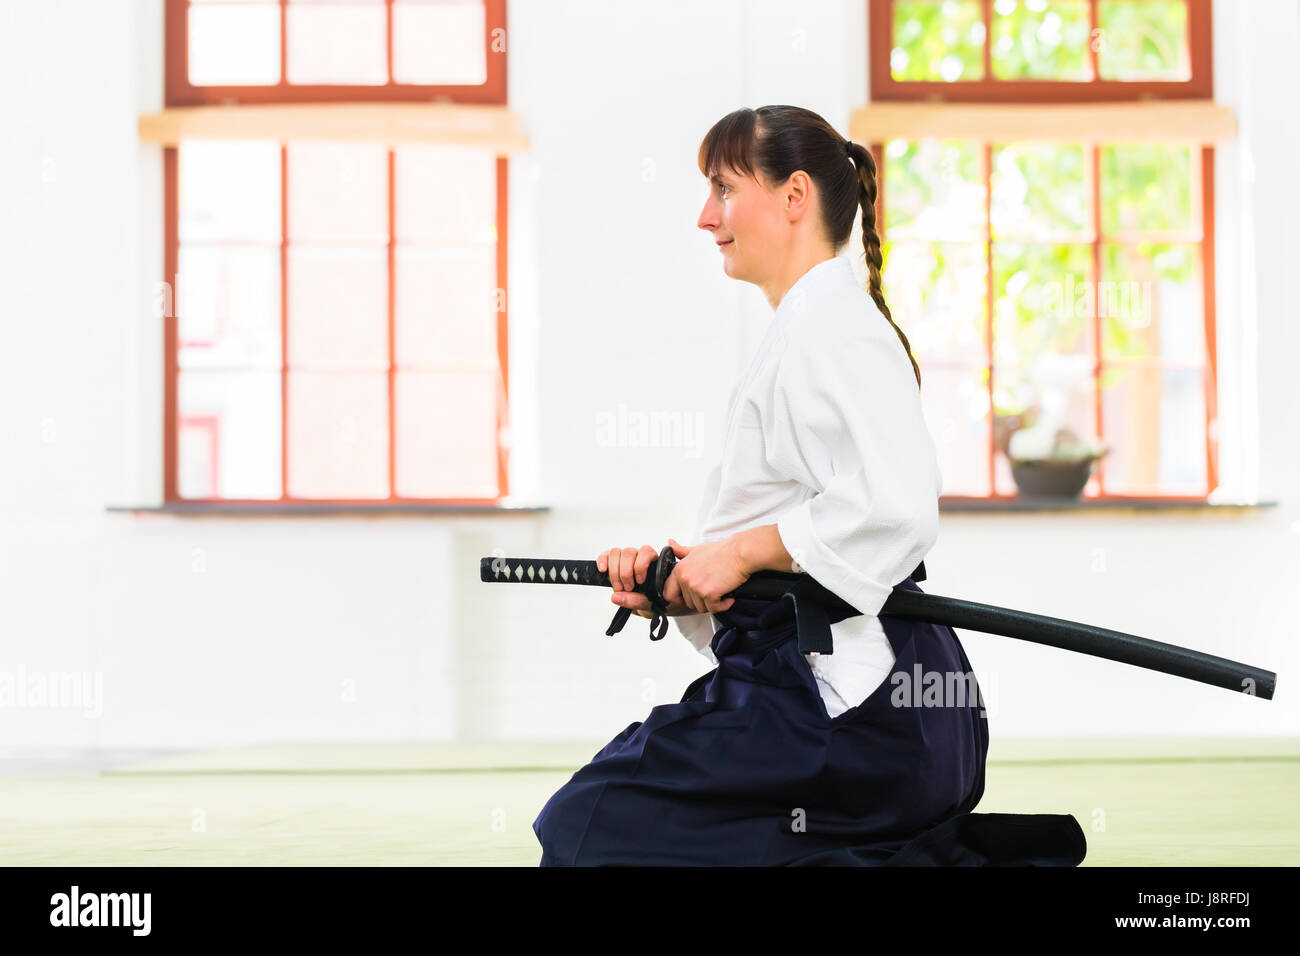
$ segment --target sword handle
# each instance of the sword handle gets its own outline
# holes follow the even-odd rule
[[[607,572],[600,572],[595,560],[561,560],[505,557],[483,557],[480,563],[481,582],[568,584],[611,587]]]
[[[612,587],[608,573],[600,571],[595,560],[555,560],[501,557],[483,557],[480,563],[480,581],[494,582],[562,584]],[[664,637],[667,630],[667,604],[663,596],[663,590],[677,560],[671,545],[664,547],[648,568],[645,580],[633,590],[648,597],[653,612],[650,621],[650,639],[657,641]],[[612,636],[620,631],[632,613],[631,608],[618,608],[605,634]]]

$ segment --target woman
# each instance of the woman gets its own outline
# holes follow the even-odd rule
[[[1085,851],[1082,830],[1070,815],[971,814],[982,795],[989,732],[969,663],[953,629],[877,615],[894,586],[919,591],[923,558],[936,541],[941,475],[919,400],[920,371],[904,333],[894,324],[881,290],[881,245],[875,229],[876,169],[869,149],[846,140],[814,112],[788,105],[734,111],[714,125],[699,148],[699,166],[711,185],[698,225],[713,235],[728,276],[758,285],[775,311],[766,336],[731,394],[721,464],[709,474],[697,521],[697,546],[670,541],[679,560],[664,590],[677,628],[717,667],[689,685],[680,703],[659,706],[618,735],[549,800],[533,825],[543,848],[542,864],[999,864],[1078,865]],[[831,616],[832,655],[801,655],[788,604],[722,597],[762,569],[804,571],[862,613]],[[651,545],[601,552],[597,566],[610,575],[614,603],[650,617],[646,596],[634,592],[658,551]],[[868,282],[862,290],[842,250],[860,211]]]

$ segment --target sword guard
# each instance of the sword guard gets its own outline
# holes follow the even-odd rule
[[[663,590],[676,562],[676,557],[670,544],[663,548],[648,570],[645,582],[634,590],[647,596],[653,613],[650,619],[650,641],[660,641],[665,635],[668,625],[667,604],[663,597]],[[606,631],[606,636],[612,636],[621,630],[633,612],[630,608],[622,607],[617,610]]]

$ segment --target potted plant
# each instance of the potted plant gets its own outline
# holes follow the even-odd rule
[[[1018,411],[1014,413],[1004,413],[996,410],[993,419],[993,438],[995,450],[1005,456],[1009,457],[1009,443],[1012,435],[1035,424],[1037,410],[1032,408]]]
[[[1077,499],[1086,485],[1092,472],[1093,463],[1109,452],[1108,448],[1092,438],[1084,439],[1067,427],[1035,426],[1014,431],[1009,440],[1008,455],[1014,480],[1022,497]]]

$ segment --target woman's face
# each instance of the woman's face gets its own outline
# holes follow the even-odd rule
[[[722,167],[710,181],[710,192],[698,220],[699,227],[711,232],[723,259],[724,270],[729,277],[760,284],[780,258],[782,245],[783,207],[779,193],[768,189],[763,181],[738,173],[729,167]]]

